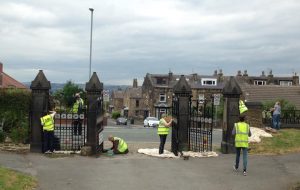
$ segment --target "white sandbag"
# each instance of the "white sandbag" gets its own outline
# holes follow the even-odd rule
[[[155,148],[153,149],[138,149],[138,153],[146,154],[147,155],[156,157],[167,158],[180,158],[180,154],[179,156],[175,156],[172,152],[166,150],[165,149],[163,154],[159,154],[159,150]],[[202,158],[205,157],[216,157],[219,155],[215,152],[197,152],[187,151],[183,151],[183,156],[196,157]]]
[[[265,131],[259,128],[251,127],[250,128],[252,135],[250,136],[248,141],[250,142],[254,142],[257,143],[261,142],[261,137],[273,137],[272,134],[268,133]]]

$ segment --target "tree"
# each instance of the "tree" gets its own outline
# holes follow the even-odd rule
[[[81,96],[82,98],[85,97],[85,94],[83,90],[79,86],[75,84],[71,81],[67,81],[63,88],[64,89],[57,90],[54,94],[55,99],[59,100],[61,104],[69,108],[73,105],[75,100],[74,97],[76,93],[81,93]]]

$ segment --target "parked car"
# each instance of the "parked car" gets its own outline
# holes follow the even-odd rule
[[[128,118],[120,117],[116,119],[116,125],[127,125],[127,119]]]
[[[158,118],[154,117],[147,117],[144,121],[144,127],[157,127],[159,123],[159,122]]]

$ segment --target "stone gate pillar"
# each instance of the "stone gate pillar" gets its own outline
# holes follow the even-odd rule
[[[91,153],[92,155],[96,155],[100,151],[102,151],[103,147],[103,113],[104,115],[103,106],[103,97],[102,93],[103,89],[103,83],[100,83],[100,81],[96,73],[97,72],[94,72],[90,79],[86,84],[85,90],[87,91],[87,114],[88,118],[87,123],[87,141],[86,146],[91,147]]]
[[[180,79],[174,87],[173,92],[174,90],[174,101],[175,99],[177,105],[176,106],[173,102],[173,109],[178,109],[177,110],[174,116],[174,114],[173,113],[174,121],[174,122],[172,126],[172,151],[176,156],[178,151],[180,152],[183,151],[188,151],[189,149],[189,145],[188,132],[190,124],[190,108],[191,96],[192,92],[190,86],[183,75],[181,75]]]
[[[50,108],[49,99],[49,89],[51,89],[51,87],[50,83],[46,78],[42,70],[41,69],[36,77],[32,82],[30,88],[32,91],[32,98],[30,110],[30,131],[31,129],[30,150],[32,152],[37,152],[41,153],[42,151],[42,128],[40,120],[41,117],[47,113]]]
[[[229,81],[228,81],[223,89],[223,96],[225,99],[224,104],[223,121],[222,128],[223,130],[222,135],[221,152],[226,154],[229,153],[233,153],[235,152],[234,141],[234,137],[232,136],[232,132],[234,125],[234,123],[238,122],[239,118],[239,102],[240,96],[242,92],[234,77],[232,76],[231,76]]]

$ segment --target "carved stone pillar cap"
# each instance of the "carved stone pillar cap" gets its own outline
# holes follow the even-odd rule
[[[226,96],[237,95],[241,95],[242,93],[242,91],[236,80],[232,75],[229,80],[225,85],[223,89],[223,94],[224,96],[228,95]]]
[[[85,91],[86,89],[86,91],[101,92],[103,89],[103,83],[101,83],[96,73],[97,72],[93,72],[93,74],[89,81],[89,82],[86,83]]]
[[[51,89],[51,87],[50,80],[49,82],[43,72],[43,70],[39,70],[39,72],[36,77],[32,82],[30,88],[31,89],[37,89],[41,90],[39,89],[47,90]]]
[[[179,80],[174,87],[174,90],[175,94],[178,93],[190,93],[192,92],[191,88],[186,79],[184,76],[185,75],[181,75],[181,76]]]

